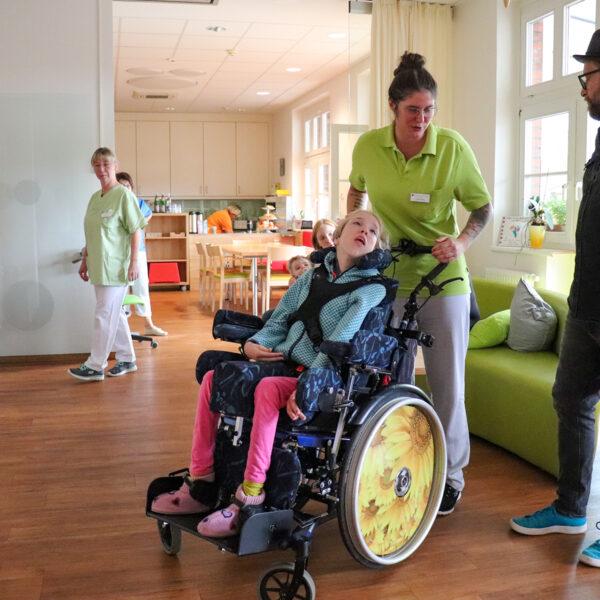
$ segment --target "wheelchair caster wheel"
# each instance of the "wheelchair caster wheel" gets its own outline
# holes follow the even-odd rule
[[[151,344],[151,348],[155,348],[158,347],[158,343],[154,341],[152,341]]]
[[[316,586],[310,574],[305,570],[302,575],[302,579],[297,590],[293,595],[289,595],[294,574],[295,567],[294,563],[288,563],[280,562],[273,564],[262,573],[258,581],[257,590],[258,596],[260,600],[292,600],[296,599],[300,600],[314,600],[316,597]]]
[[[182,542],[181,531],[178,527],[172,525],[166,522],[161,521],[157,521],[158,529],[162,547],[165,553],[170,556],[175,556],[180,551]]]

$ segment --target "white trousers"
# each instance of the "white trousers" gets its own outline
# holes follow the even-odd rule
[[[150,317],[152,313],[151,309],[149,287],[147,256],[145,251],[140,251],[138,255],[138,265],[139,277],[131,285],[132,293],[140,297],[144,302],[144,304],[136,304],[135,307],[136,314],[141,317]]]
[[[94,285],[96,300],[91,353],[84,365],[99,372],[106,368],[110,351],[114,348],[117,361],[135,362],[135,355],[127,319],[122,307],[123,301],[127,291],[127,286],[106,286]]]
[[[443,425],[447,448],[447,477],[446,482],[460,492],[464,487],[464,478],[462,470],[469,463],[470,449],[470,441],[465,406],[465,360],[469,335],[470,295],[431,297],[416,315],[419,330],[435,336],[435,341],[431,348],[422,347],[427,380],[435,409]],[[393,306],[393,326],[398,324],[404,311],[404,304],[409,300],[405,297],[397,297]],[[424,299],[419,299],[420,305]]]

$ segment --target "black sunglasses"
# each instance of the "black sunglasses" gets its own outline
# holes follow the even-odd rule
[[[578,75],[578,78],[583,90],[587,90],[587,77],[588,77],[593,74],[596,73],[600,72],[600,68]]]

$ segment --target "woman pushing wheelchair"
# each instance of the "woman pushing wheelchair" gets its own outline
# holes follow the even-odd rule
[[[330,359],[320,351],[309,335],[305,321],[296,314],[312,293],[313,270],[301,276],[286,293],[263,328],[244,344],[243,352],[250,361],[282,364],[282,375],[263,377],[254,390],[254,414],[247,462],[243,482],[237,489],[232,504],[207,516],[198,525],[198,533],[210,537],[227,537],[237,534],[240,526],[240,509],[260,511],[265,499],[263,488],[270,463],[280,409],[285,408],[291,420],[306,418],[296,402],[297,369],[330,366]],[[374,278],[363,285],[349,285],[347,293],[335,296],[322,307],[318,321],[323,339],[347,343],[359,329],[369,310],[379,304],[386,295],[386,287],[375,278],[380,274],[366,259],[375,250],[387,247],[380,219],[369,211],[359,210],[351,213],[339,223],[334,234],[334,249],[325,255],[322,269],[333,286]],[[191,451],[190,474],[179,490],[157,496],[152,503],[152,512],[167,514],[190,514],[210,512],[215,506],[218,495],[218,484],[215,480],[213,456],[220,414],[209,410],[214,370],[204,375],[200,389]]]

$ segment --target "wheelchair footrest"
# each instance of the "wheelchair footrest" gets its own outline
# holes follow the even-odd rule
[[[293,510],[290,509],[286,510],[277,510],[254,514],[244,523],[239,537],[238,554],[239,556],[280,549],[283,542],[288,539],[295,526]]]

